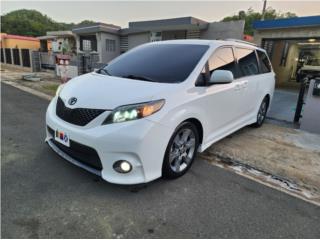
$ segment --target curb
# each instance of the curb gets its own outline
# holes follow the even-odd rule
[[[206,161],[210,164],[217,167],[230,171],[236,174],[256,182],[271,188],[287,194],[291,196],[320,207],[319,195],[317,193],[313,192],[306,188],[281,177],[276,176],[272,174],[256,168],[246,164],[242,164],[242,163],[236,160],[228,159],[227,160],[223,159],[219,156],[214,160],[210,159],[205,156],[200,156],[200,159]]]
[[[9,81],[2,80],[1,83],[3,83],[10,86],[14,87],[23,91],[39,97],[48,101],[52,101],[50,100],[54,97],[53,96],[46,94],[42,92],[36,90],[29,87],[23,86],[17,83]]]

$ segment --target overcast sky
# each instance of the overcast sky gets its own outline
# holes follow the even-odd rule
[[[1,0],[1,14],[15,10],[24,8],[37,10],[57,21],[62,22],[73,22],[77,23],[85,19],[115,24],[123,27],[127,27],[129,21],[149,20],[178,17],[187,16],[193,16],[208,21],[219,21],[224,17],[238,12],[240,10],[245,10],[251,7],[256,10],[261,11],[262,7],[262,0],[257,0],[247,1],[243,0],[233,1],[229,0],[219,1],[208,1],[204,2],[198,1],[151,1],[146,2],[136,1],[69,1],[23,1]],[[268,0],[268,5],[282,12],[290,11],[295,13],[299,16],[320,15],[320,0],[308,1]]]

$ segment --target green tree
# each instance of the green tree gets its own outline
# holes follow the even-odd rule
[[[23,9],[19,10],[16,10],[1,16],[1,31],[5,33],[12,34],[22,35],[27,36],[39,36],[46,35],[46,32],[49,31],[70,30],[77,24],[71,23],[60,23],[55,21],[46,15],[44,15],[39,12],[35,10],[30,10]],[[89,20],[85,20],[80,23],[94,23]]]
[[[253,31],[254,31],[252,26],[253,22],[257,20],[261,20],[262,14],[259,12],[254,11],[251,7],[246,11],[242,11],[244,10],[239,11],[238,14],[226,17],[221,21],[225,22],[230,21],[245,20],[245,24],[244,33],[246,34],[253,35]],[[265,20],[275,19],[288,18],[296,17],[298,16],[294,13],[289,12],[283,13],[278,12],[274,9],[270,7],[269,6],[266,10],[265,15]]]

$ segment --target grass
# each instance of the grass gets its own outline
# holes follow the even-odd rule
[[[45,85],[44,84],[43,89],[53,94],[55,94],[55,93],[57,89],[60,84],[51,84],[49,85]]]

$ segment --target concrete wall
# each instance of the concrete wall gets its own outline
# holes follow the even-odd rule
[[[76,51],[77,53],[81,51],[80,48],[80,36],[78,35],[75,36],[76,44]]]
[[[16,39],[4,38],[2,39],[1,40],[1,47],[4,48],[14,48],[27,49],[38,50],[40,47],[40,40],[30,40]]]
[[[63,48],[65,48],[67,52],[71,52],[76,50],[76,41],[74,37],[60,37],[50,42],[50,45],[48,42],[48,50],[52,50],[54,52],[62,52]],[[59,48],[60,45],[60,50]]]
[[[120,55],[120,37],[117,35],[102,32],[97,34],[97,49],[100,56],[100,62],[103,63],[107,63],[109,62],[116,57]],[[116,48],[114,52],[108,51],[106,49],[106,39],[115,40],[115,44]]]
[[[162,34],[162,40],[167,40],[182,39],[186,39],[186,35],[187,31],[183,30],[178,30],[180,31],[163,31]]]
[[[209,23],[208,28],[209,29],[201,31],[200,36],[201,39],[208,39],[212,40],[217,39],[224,39],[228,38],[243,39],[243,34],[245,21],[233,21],[231,22],[217,22]]]
[[[266,39],[275,39],[296,38],[308,38],[319,37],[320,35],[320,27],[302,27],[300,28],[292,28],[274,29],[256,30],[254,33],[254,41],[257,45],[261,45],[261,40],[265,38]]]
[[[277,41],[274,43],[274,47],[272,56],[271,60],[273,68],[276,74],[276,85],[280,87],[283,87],[288,86],[288,83],[291,78],[292,73],[296,71],[297,62],[296,60],[299,56],[299,48],[297,44],[293,43],[289,43],[289,47],[286,64],[285,66],[280,66],[281,58],[283,50],[285,43],[285,41]]]
[[[132,34],[128,36],[128,48],[129,50],[135,47],[144,43],[150,42],[150,33],[148,32],[144,33],[134,34]]]

